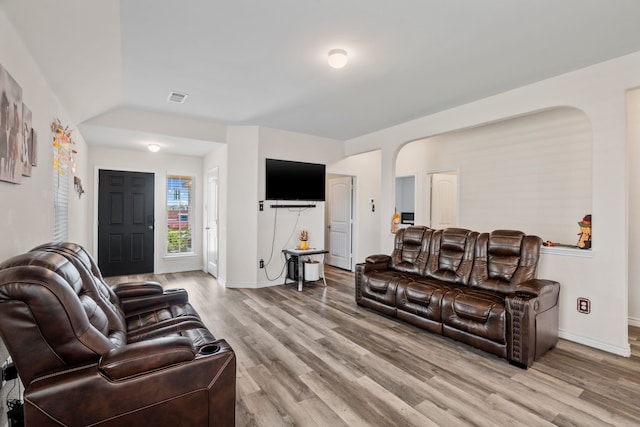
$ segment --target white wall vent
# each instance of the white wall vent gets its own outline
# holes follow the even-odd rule
[[[176,92],[173,91],[169,93],[168,101],[171,102],[183,104],[186,99],[188,95],[187,94],[183,94]]]

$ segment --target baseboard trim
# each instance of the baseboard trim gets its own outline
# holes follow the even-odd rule
[[[628,323],[630,326],[639,327],[640,327],[640,318],[637,318],[629,317]]]
[[[559,333],[559,337],[563,339],[581,344],[604,351],[625,357],[631,357],[631,352],[630,345],[628,344],[622,347],[616,346],[596,340],[582,336],[570,333],[566,331],[560,330]]]
[[[186,266],[181,268],[177,268],[173,267],[165,269],[159,269],[154,272],[154,274],[164,274],[177,273],[195,271],[203,271],[203,267],[201,265],[197,266]]]

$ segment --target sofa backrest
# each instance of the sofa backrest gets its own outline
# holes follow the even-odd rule
[[[496,230],[490,233],[483,233],[478,236],[475,252],[475,258],[469,286],[507,293],[515,291],[515,285],[524,281],[535,278],[542,240],[538,236],[528,235],[520,231],[508,230]]]
[[[96,303],[85,291],[84,284],[77,269],[65,258],[58,254],[45,252],[32,252],[14,257],[0,264],[0,333],[18,369],[22,381],[26,386],[35,376],[72,366],[96,361],[115,346],[111,339],[108,321],[104,313]]]
[[[111,330],[121,331],[126,335],[126,323],[119,299],[113,290],[104,280],[94,259],[81,245],[69,242],[61,243],[50,242],[32,249],[32,251],[44,251],[57,253],[68,259],[78,270],[85,283],[86,292],[93,298],[102,309],[108,318]]]
[[[429,254],[429,249],[433,233],[433,230],[425,226],[409,226],[411,227],[399,229],[396,233],[394,243],[394,247],[389,264],[390,269],[402,272],[422,275],[426,265]]]
[[[447,281],[453,283],[464,285],[468,283],[469,277],[472,269],[474,248],[478,233],[470,230],[459,228],[448,228],[434,231],[431,243],[429,256],[424,275],[430,278]]]

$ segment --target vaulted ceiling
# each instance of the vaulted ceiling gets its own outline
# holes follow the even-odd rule
[[[297,0],[186,0],[182,1],[154,0],[117,1],[113,0],[0,0],[0,4],[56,94],[76,122],[89,145],[114,145],[132,149],[144,137],[164,138],[165,144],[198,156],[211,149],[213,142],[223,142],[226,125],[258,125],[344,140],[567,72],[640,50],[640,1],[636,0]],[[350,62],[339,71],[327,66],[327,52],[334,47],[347,49]],[[167,99],[171,90],[189,95],[183,104],[170,103]]]

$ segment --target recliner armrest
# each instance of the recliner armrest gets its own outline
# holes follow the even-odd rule
[[[533,279],[517,284],[514,294],[518,297],[527,299],[536,298],[538,299],[538,306],[536,307],[536,311],[544,311],[557,303],[557,297],[559,292],[560,284],[555,281],[539,279]]]
[[[113,286],[112,289],[120,299],[125,298],[158,295],[163,293],[163,289],[160,283],[152,281],[146,281],[142,282],[135,282],[121,283]]]
[[[356,264],[356,274],[362,274],[374,270],[387,270],[391,259],[389,255],[380,254],[378,255],[372,255],[367,257],[364,263]]]
[[[189,339],[185,337],[164,337],[136,343],[113,349],[100,358],[98,369],[108,378],[112,380],[120,380],[182,362],[190,361],[195,358],[195,353]]]
[[[186,290],[181,288],[176,288],[174,289],[168,289],[161,293],[136,296],[129,296],[125,298],[120,297],[120,304],[125,316],[146,311],[155,309],[159,307],[167,307],[173,305],[188,303],[188,294]]]
[[[521,367],[529,367],[537,357],[549,349],[554,347],[558,339],[558,305],[560,284],[554,281],[538,279],[534,279],[517,284],[514,292],[505,296],[505,307],[507,314],[507,359],[512,363]]]
[[[368,264],[383,264],[388,265],[389,262],[391,258],[389,255],[381,254],[375,254],[377,255],[372,255],[367,257],[364,261]]]
[[[49,373],[33,380],[26,388],[24,396],[24,408],[27,424],[41,426],[82,425],[124,425],[128,426],[149,425],[176,425],[233,427],[235,423],[236,387],[236,363],[235,354],[225,340],[215,341],[218,350],[209,354],[189,355],[194,359],[161,367],[148,371],[116,381],[110,380],[95,362],[87,365],[70,367],[66,370]],[[173,343],[185,358],[188,354],[179,340]],[[125,361],[129,360],[126,348],[123,354],[113,354],[108,357],[121,358]],[[162,346],[158,342],[149,344],[159,352]],[[134,347],[132,354],[143,351]]]

